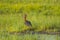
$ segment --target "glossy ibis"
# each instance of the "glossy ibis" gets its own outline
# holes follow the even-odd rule
[[[29,27],[33,27],[32,26],[31,22],[26,19],[27,18],[27,14],[25,14],[24,17],[25,25]]]
[[[32,34],[36,33],[34,32],[35,28],[33,28],[31,22],[26,19],[27,18],[27,14],[25,14],[24,17],[24,22],[27,27],[29,27],[29,29],[25,31],[29,33],[32,32]]]

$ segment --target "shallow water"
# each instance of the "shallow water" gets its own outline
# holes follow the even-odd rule
[[[35,34],[37,33],[33,34],[23,34],[25,35],[21,34],[14,34],[4,33],[0,33],[0,40],[60,40],[60,36],[58,35],[53,35],[41,34]]]

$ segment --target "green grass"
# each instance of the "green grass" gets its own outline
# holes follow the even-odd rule
[[[58,0],[54,1],[54,0],[49,1],[51,0],[45,0],[47,1],[40,0],[42,1],[36,0],[37,1],[31,0],[32,1],[29,0],[28,2],[25,0],[22,1],[16,0],[17,1],[13,0],[8,0],[10,1],[6,0],[0,0],[0,40],[38,40],[38,35],[39,37],[40,35],[40,39],[39,40],[52,40],[50,39],[55,40],[60,40],[60,36],[54,35],[48,35],[40,34],[42,35],[38,34],[33,34],[35,35],[29,34],[31,35],[27,34],[23,36],[24,35],[19,36],[21,35],[11,35],[8,33],[4,33],[3,31],[13,32],[14,31],[23,31],[29,29],[24,23],[24,18],[23,17],[26,12],[27,16],[27,20],[29,20],[32,24],[32,28],[35,28],[35,31],[41,31],[54,32],[60,31],[60,4],[59,6],[60,1]]]
[[[53,27],[58,30],[60,27],[60,16],[54,15],[56,16],[50,15],[52,16],[47,16],[42,14],[36,15],[38,13],[33,14],[33,17],[32,14],[31,12],[30,15],[29,13],[27,18],[30,22],[31,20],[31,22],[33,26],[32,27],[37,29],[35,30],[41,31],[45,29],[49,29],[51,27],[52,28]],[[1,26],[0,30],[4,30],[5,29],[7,31],[11,31],[9,30],[14,31],[20,31],[25,30],[29,27],[26,27],[25,23],[24,25],[24,20],[23,15],[25,14],[11,14],[7,15],[0,15],[0,28]]]

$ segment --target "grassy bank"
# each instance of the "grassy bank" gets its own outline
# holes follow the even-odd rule
[[[30,3],[26,4],[22,3],[23,4],[19,3],[15,4],[5,3],[1,3],[0,6],[0,28],[1,26],[0,30],[13,31],[20,31],[28,29],[28,27],[26,27],[26,25],[24,23],[23,15],[26,13],[28,15],[27,20],[31,21],[31,22],[33,26],[31,27],[36,28],[35,31],[45,31],[43,30],[48,31],[59,31],[60,27],[60,13],[59,9],[60,11],[60,6],[58,5],[54,5],[56,4],[52,5],[44,4],[46,5],[41,4],[40,6],[40,3],[32,3],[34,4]]]

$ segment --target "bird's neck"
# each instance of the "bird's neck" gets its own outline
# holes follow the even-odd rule
[[[24,20],[26,21],[27,20],[25,16]]]

